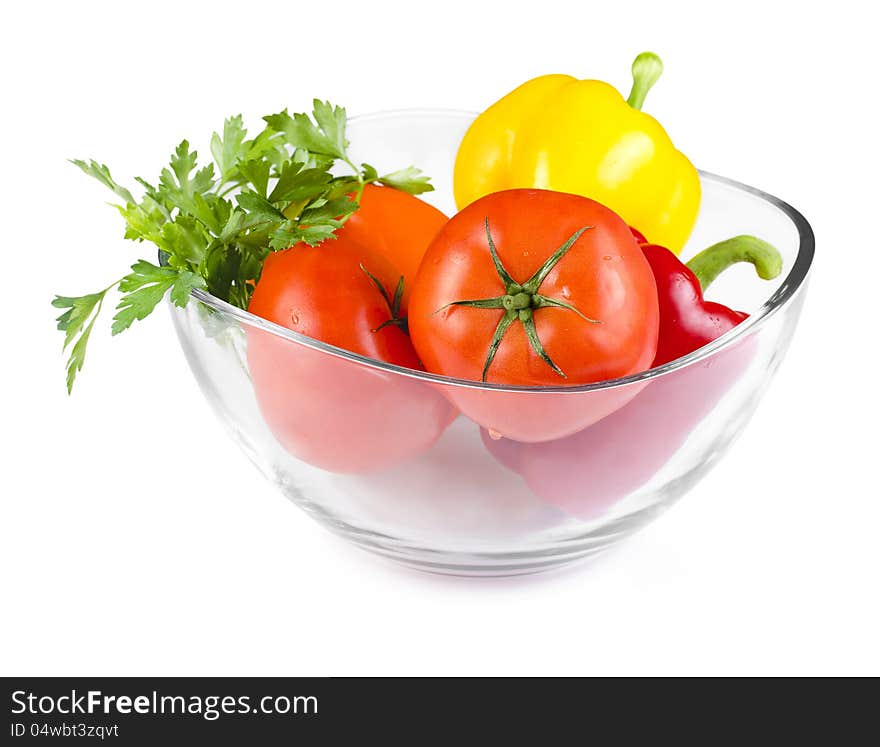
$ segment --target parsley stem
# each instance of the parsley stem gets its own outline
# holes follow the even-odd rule
[[[115,287],[121,282],[123,278],[119,278],[113,282],[100,292],[102,294],[102,298],[101,302],[103,302],[103,295],[105,294]]]
[[[357,167],[346,155],[341,160],[349,166],[354,171],[358,184],[354,200],[355,203],[359,204],[361,200],[365,187],[367,183],[365,179],[362,170]],[[339,228],[355,213],[351,212],[341,218],[338,222]]]
[[[361,171],[350,159],[346,154],[342,159],[355,173],[359,181],[363,181],[363,176]]]
[[[228,187],[223,191],[218,193],[218,197],[220,198],[224,197],[235,189],[241,185],[235,181]],[[222,184],[221,184],[217,186],[218,190]]]

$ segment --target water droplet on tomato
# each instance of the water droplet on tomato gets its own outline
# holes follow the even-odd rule
[[[567,299],[571,297],[571,292],[569,287],[567,286],[563,286],[560,292],[563,297]]]
[[[605,255],[604,257],[603,255],[603,260],[608,261],[612,259],[612,256],[610,255]]]
[[[291,325],[295,327],[299,324],[299,318],[298,314],[295,312],[291,314],[290,319]]]
[[[502,439],[502,434],[498,431],[492,428],[488,428],[488,434],[491,439],[496,441]]]

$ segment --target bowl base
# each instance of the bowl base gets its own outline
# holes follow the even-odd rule
[[[307,498],[303,492],[281,474],[275,473],[274,480],[285,496],[325,528],[361,549],[388,559],[412,569],[434,574],[468,577],[499,577],[535,574],[555,570],[590,559],[620,543],[660,516],[692,488],[723,454],[738,434],[740,429],[730,429],[717,443],[710,456],[677,478],[669,481],[654,493],[654,503],[613,519],[604,517],[592,523],[584,523],[579,534],[551,539],[515,550],[473,547],[437,547],[356,526]],[[744,417],[753,412],[751,406]]]
[[[391,560],[410,569],[438,575],[473,578],[487,577],[512,577],[537,574],[556,570],[585,561],[611,547],[613,543],[579,553],[553,557],[548,557],[537,554],[531,558],[522,553],[512,553],[506,556],[502,554],[468,554],[438,553],[425,558],[416,556],[412,553],[402,553],[365,545],[361,543],[355,543],[358,547],[371,553]]]
[[[320,523],[334,533],[361,549],[415,570],[434,574],[467,577],[505,577],[535,574],[552,571],[588,560],[611,548],[638,531],[666,508],[669,504],[649,508],[603,525],[588,533],[553,545],[518,551],[463,551],[431,549],[412,545],[388,536],[355,528],[339,520],[327,521],[326,515],[319,519]]]

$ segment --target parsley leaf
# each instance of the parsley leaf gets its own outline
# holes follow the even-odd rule
[[[189,152],[189,141],[183,140],[178,146],[171,159],[170,170],[166,168],[162,170],[160,177],[160,193],[175,207],[186,212],[193,212],[199,208],[193,199],[211,189],[214,184],[214,166],[210,164],[193,174],[197,164],[197,151]]]
[[[378,180],[379,176],[377,171],[374,167],[367,163],[362,163],[361,168],[364,181],[370,183]]]
[[[331,105],[329,101],[323,101],[313,99],[313,116],[324,136],[330,141],[334,143],[335,153],[327,153],[347,161],[347,150],[349,143],[345,136],[347,120],[346,110],[342,107]]]
[[[164,213],[160,210],[157,203],[150,198],[146,198],[140,205],[131,202],[124,206],[114,205],[126,222],[125,238],[140,241],[146,240],[155,243],[163,249],[161,234],[166,218]]]
[[[105,296],[109,288],[105,290],[79,297],[71,297],[57,296],[52,300],[52,305],[57,308],[67,309],[57,319],[57,328],[65,333],[64,350],[75,340],[72,350],[67,363],[67,391],[71,393],[77,373],[81,370],[84,363],[87,343]]]
[[[248,159],[239,162],[239,171],[244,180],[252,185],[257,193],[265,198],[267,194],[270,175],[270,165],[268,161],[257,159]]]
[[[240,308],[246,308],[268,253],[303,242],[314,246],[335,237],[335,232],[356,209],[365,184],[377,182],[416,194],[432,189],[427,178],[412,166],[383,176],[371,165],[355,166],[348,154],[346,109],[315,98],[311,114],[282,112],[264,117],[265,127],[251,139],[240,114],[225,119],[221,132],[213,132],[209,142],[212,161],[201,166],[187,139],[180,142],[156,182],[136,176],[135,181],[144,189],[140,200],[113,179],[107,166],[93,160],[72,160],[73,164],[106,186],[123,202],[114,206],[125,221],[125,239],[152,243],[159,249],[160,266],[142,259],[131,266],[131,272],[101,292],[78,297],[57,296],[52,303],[65,311],[57,318],[58,328],[65,333],[64,350],[72,345],[67,371],[68,392],[83,364],[88,339],[107,292],[118,285],[121,295],[111,327],[114,336],[150,314],[167,294],[176,306],[184,306],[197,287]],[[350,167],[351,173],[342,177],[334,171],[339,162]]]
[[[134,199],[129,191],[115,182],[110,173],[109,168],[105,165],[100,164],[94,160],[86,161],[72,158],[70,162],[77,166],[85,173],[95,178],[128,203],[133,203]]]
[[[299,240],[311,246],[316,246],[329,239],[335,238],[335,233],[332,225],[322,224],[301,226],[299,229]]]
[[[183,266],[198,265],[203,260],[207,247],[212,241],[211,235],[199,222],[189,215],[181,214],[172,222],[166,223],[162,228],[162,248],[169,256],[171,262],[175,264],[174,260],[181,261]]]
[[[247,191],[242,191],[236,198],[238,205],[250,214],[269,220],[285,220],[284,213],[265,198],[256,193]]]
[[[245,145],[246,130],[243,126],[241,114],[225,119],[222,138],[215,132],[212,136],[210,144],[211,152],[219,171],[220,179],[225,180],[232,178],[238,161],[246,157],[249,146]]]
[[[273,202],[293,202],[318,199],[324,195],[333,178],[326,170],[315,168],[302,169],[302,164],[295,161],[288,161],[282,169],[277,182],[269,198]]]
[[[358,204],[349,198],[344,196],[304,210],[300,214],[300,222],[305,225],[324,224],[334,227],[342,225],[344,217],[357,211]]]
[[[299,113],[290,116],[285,109],[277,114],[264,117],[265,121],[273,128],[283,134],[287,143],[295,148],[300,148],[313,153],[345,161],[347,157],[344,144],[344,120],[341,125],[336,122],[333,114],[328,116],[326,109],[322,109],[321,115],[325,121],[325,125],[315,126],[307,114]],[[345,110],[337,107],[335,111],[340,111],[344,119]]]
[[[125,330],[136,320],[141,320],[147,317],[170,289],[172,302],[179,306],[185,306],[190,292],[195,288],[205,288],[206,284],[203,278],[187,270],[180,271],[168,266],[156,266],[142,259],[131,266],[132,272],[119,281],[119,289],[123,294],[114,317],[111,332],[115,335]]]
[[[384,175],[378,179],[379,183],[410,193],[408,194],[416,195],[434,190],[434,186],[430,184],[430,178],[424,175],[421,170],[412,166]]]

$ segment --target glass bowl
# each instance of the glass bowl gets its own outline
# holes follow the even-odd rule
[[[627,537],[666,509],[700,480],[744,428],[783,357],[798,321],[814,249],[813,232],[799,212],[768,194],[719,176],[702,173],[702,208],[684,258],[716,241],[745,232],[772,242],[784,257],[784,271],[775,282],[760,281],[748,265],[732,267],[713,284],[707,296],[751,314],[738,328],[684,358],[627,378],[576,387],[517,388],[452,379],[374,361],[287,330],[196,290],[186,309],[171,307],[174,324],[189,364],[211,406],[241,448],[279,490],[321,524],[360,547],[423,570],[464,575],[510,575],[545,570],[592,555]],[[392,169],[415,163],[433,177],[437,190],[425,198],[452,215],[452,169],[457,146],[474,114],[444,111],[402,111],[354,118],[349,129],[353,155]],[[559,424],[555,440],[525,444],[503,435],[522,416]]]

